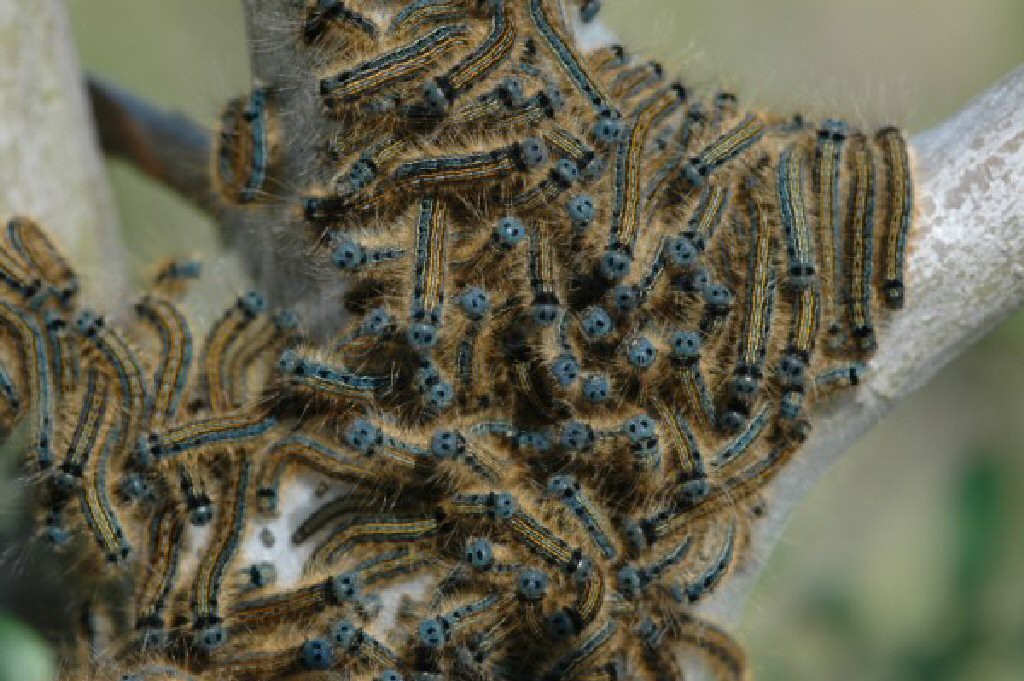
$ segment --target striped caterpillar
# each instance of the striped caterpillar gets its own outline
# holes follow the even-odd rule
[[[799,450],[813,422],[814,405],[857,383],[876,344],[874,329],[914,291],[903,272],[913,226],[913,156],[894,127],[870,135],[835,120],[780,129],[766,113],[744,111],[730,92],[703,99],[660,67],[609,48],[586,52],[573,39],[576,23],[593,19],[598,3],[539,0],[359,2],[308,0],[266,10],[280,38],[265,47],[298,63],[228,104],[210,161],[212,193],[252,221],[271,220],[348,286],[331,304],[346,311],[325,342],[255,292],[238,298],[199,342],[172,296],[156,285],[135,305],[136,317],[113,323],[79,305],[74,273],[42,231],[18,220],[0,245],[4,422],[26,419],[33,437],[25,462],[37,472],[51,540],[88,555],[102,578],[135,580],[138,615],[118,633],[117,664],[170,676],[278,678],[331,669],[362,679],[660,679],[672,666],[670,646],[700,654],[723,678],[747,678],[742,650],[725,631],[698,616],[692,604],[711,596],[745,560],[758,495]],[[247,537],[263,518],[288,516],[287,493],[313,479],[335,490],[288,525],[287,546],[303,563],[298,583],[260,577],[244,588],[226,577],[243,566]],[[319,148],[300,173],[286,155],[299,148]],[[421,590],[394,608],[395,592],[417,583]],[[210,527],[204,539],[183,530],[184,520]],[[75,328],[63,335],[55,314]]]

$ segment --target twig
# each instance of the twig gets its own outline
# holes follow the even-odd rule
[[[212,142],[210,133],[184,115],[162,110],[114,86],[91,76],[88,80],[88,92],[98,129],[100,144],[107,154],[130,162],[145,174],[207,211],[212,211],[215,204],[209,168]]]

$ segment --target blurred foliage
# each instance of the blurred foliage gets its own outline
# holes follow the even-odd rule
[[[1024,463],[1020,443],[1024,442],[1024,315],[1018,315],[950,367],[853,448],[814,491],[792,521],[761,579],[742,629],[760,681],[998,681],[1024,678]],[[1019,0],[862,0],[854,4],[811,0],[607,0],[603,16],[635,53],[649,53],[697,87],[733,87],[746,101],[784,111],[800,109],[813,116],[851,111],[854,122],[870,125],[896,121],[921,130],[940,121],[997,78],[1024,60],[1024,3]],[[213,128],[222,101],[248,87],[240,3],[235,0],[68,0],[84,67],[161,103],[183,110]],[[217,245],[208,221],[181,202],[114,162],[110,167],[128,243],[140,269],[164,252],[213,252]],[[0,616],[0,681],[45,679],[52,664],[35,636]]]
[[[0,612],[0,681],[46,681],[53,678],[53,660],[44,642],[33,632]]]
[[[1005,462],[991,452],[982,451],[972,453],[949,495],[949,517],[945,519],[952,534],[951,549],[946,561],[936,567],[948,566],[946,589],[936,596],[941,600],[939,613],[918,636],[883,642],[871,635],[868,618],[851,591],[850,584],[835,579],[806,589],[802,617],[805,624],[818,629],[821,642],[840,660],[849,661],[849,678],[918,681],[952,681],[981,678],[975,670],[991,667],[1007,650],[1000,650],[1000,633],[989,629],[997,614],[992,611],[992,598],[1000,586],[995,579],[998,567],[1006,557],[1009,480],[1012,475]],[[776,664],[761,677],[762,681],[805,678],[782,664]],[[1009,674],[1014,667],[1011,658],[1006,666]]]

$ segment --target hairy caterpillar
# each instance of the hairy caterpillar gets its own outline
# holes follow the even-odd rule
[[[97,314],[78,312],[81,346],[61,344],[61,363],[76,356],[102,374],[116,405],[109,441],[87,479],[83,510],[102,552],[138,572],[124,548],[144,527],[150,535],[143,609],[153,621],[174,612],[166,644],[146,653],[210,679],[225,670],[253,678],[343,668],[356,677],[563,679],[653,675],[665,668],[665,641],[687,642],[730,679],[745,675],[742,650],[723,632],[688,607],[714,590],[746,556],[747,504],[800,448],[791,423],[834,390],[856,383],[872,345],[878,298],[897,308],[913,209],[910,157],[900,134],[851,131],[842,152],[802,126],[780,126],[769,114],[743,111],[731,92],[701,100],[685,85],[662,87],[663,67],[610,48],[589,54],[574,43],[575,16],[593,18],[595,3],[523,1],[342,3],[321,0],[283,4],[266,16],[283,34],[267,51],[288,51],[299,66],[276,74],[226,109],[211,166],[223,205],[245,204],[246,220],[271,220],[348,289],[331,302],[351,318],[334,328],[333,345],[271,320],[264,297],[248,293],[231,306],[206,335],[193,372],[189,323],[154,292],[140,302],[138,322],[113,331]],[[71,277],[52,247],[30,256],[12,240],[3,246],[4,360],[27,358],[9,378],[8,407],[45,430],[49,413],[85,409],[72,381],[58,371],[42,313],[78,313]],[[306,475],[345,485],[287,527],[312,580],[298,587],[281,580],[241,597],[224,578],[254,521],[248,508],[277,513],[282,490]],[[388,627],[371,597],[355,602],[322,571],[343,561],[366,582],[444,584],[444,609],[413,597],[404,606],[428,625],[412,633]],[[178,524],[168,506],[213,524],[196,568],[177,574]],[[857,345],[814,354],[825,299],[828,323],[848,328]],[[144,481],[155,501],[122,502],[104,468]],[[502,560],[463,559],[470,538],[485,539]],[[315,146],[332,152],[312,155],[300,173],[285,156]],[[362,621],[324,619],[329,604]],[[704,534],[720,540],[704,553],[695,548]],[[532,659],[516,667],[519,645],[529,646]],[[144,327],[157,343],[131,343]],[[185,276],[164,267],[164,282]],[[40,452],[36,467],[54,463]]]

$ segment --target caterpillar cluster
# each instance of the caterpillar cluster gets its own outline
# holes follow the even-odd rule
[[[106,605],[116,621],[106,664],[132,676],[266,679],[342,670],[352,679],[440,681],[682,679],[678,650],[697,651],[718,679],[746,678],[744,651],[722,628],[699,617],[696,607],[742,565],[768,482],[797,454],[811,427],[812,406],[859,382],[874,347],[880,309],[903,307],[905,257],[913,218],[912,171],[905,138],[895,127],[867,135],[836,119],[819,122],[742,111],[731,92],[705,99],[614,44],[582,53],[571,35],[601,4],[542,0],[282,1],[267,15],[280,39],[260,49],[290,53],[275,75],[226,107],[212,164],[216,193],[251,224],[270,224],[332,266],[347,285],[339,303],[350,321],[329,341],[314,339],[286,309],[271,315],[261,294],[242,295],[197,345],[175,300],[197,264],[172,261],[134,306],[134,318],[118,328],[78,303],[75,275],[42,230],[27,218],[12,219],[0,251],[0,387],[5,431],[24,421],[46,540],[88,556],[119,589]],[[336,483],[337,494],[295,523],[291,550],[309,556],[299,583],[277,583],[274,563],[241,564],[239,544],[260,518],[281,514],[283,489],[310,475]]]

